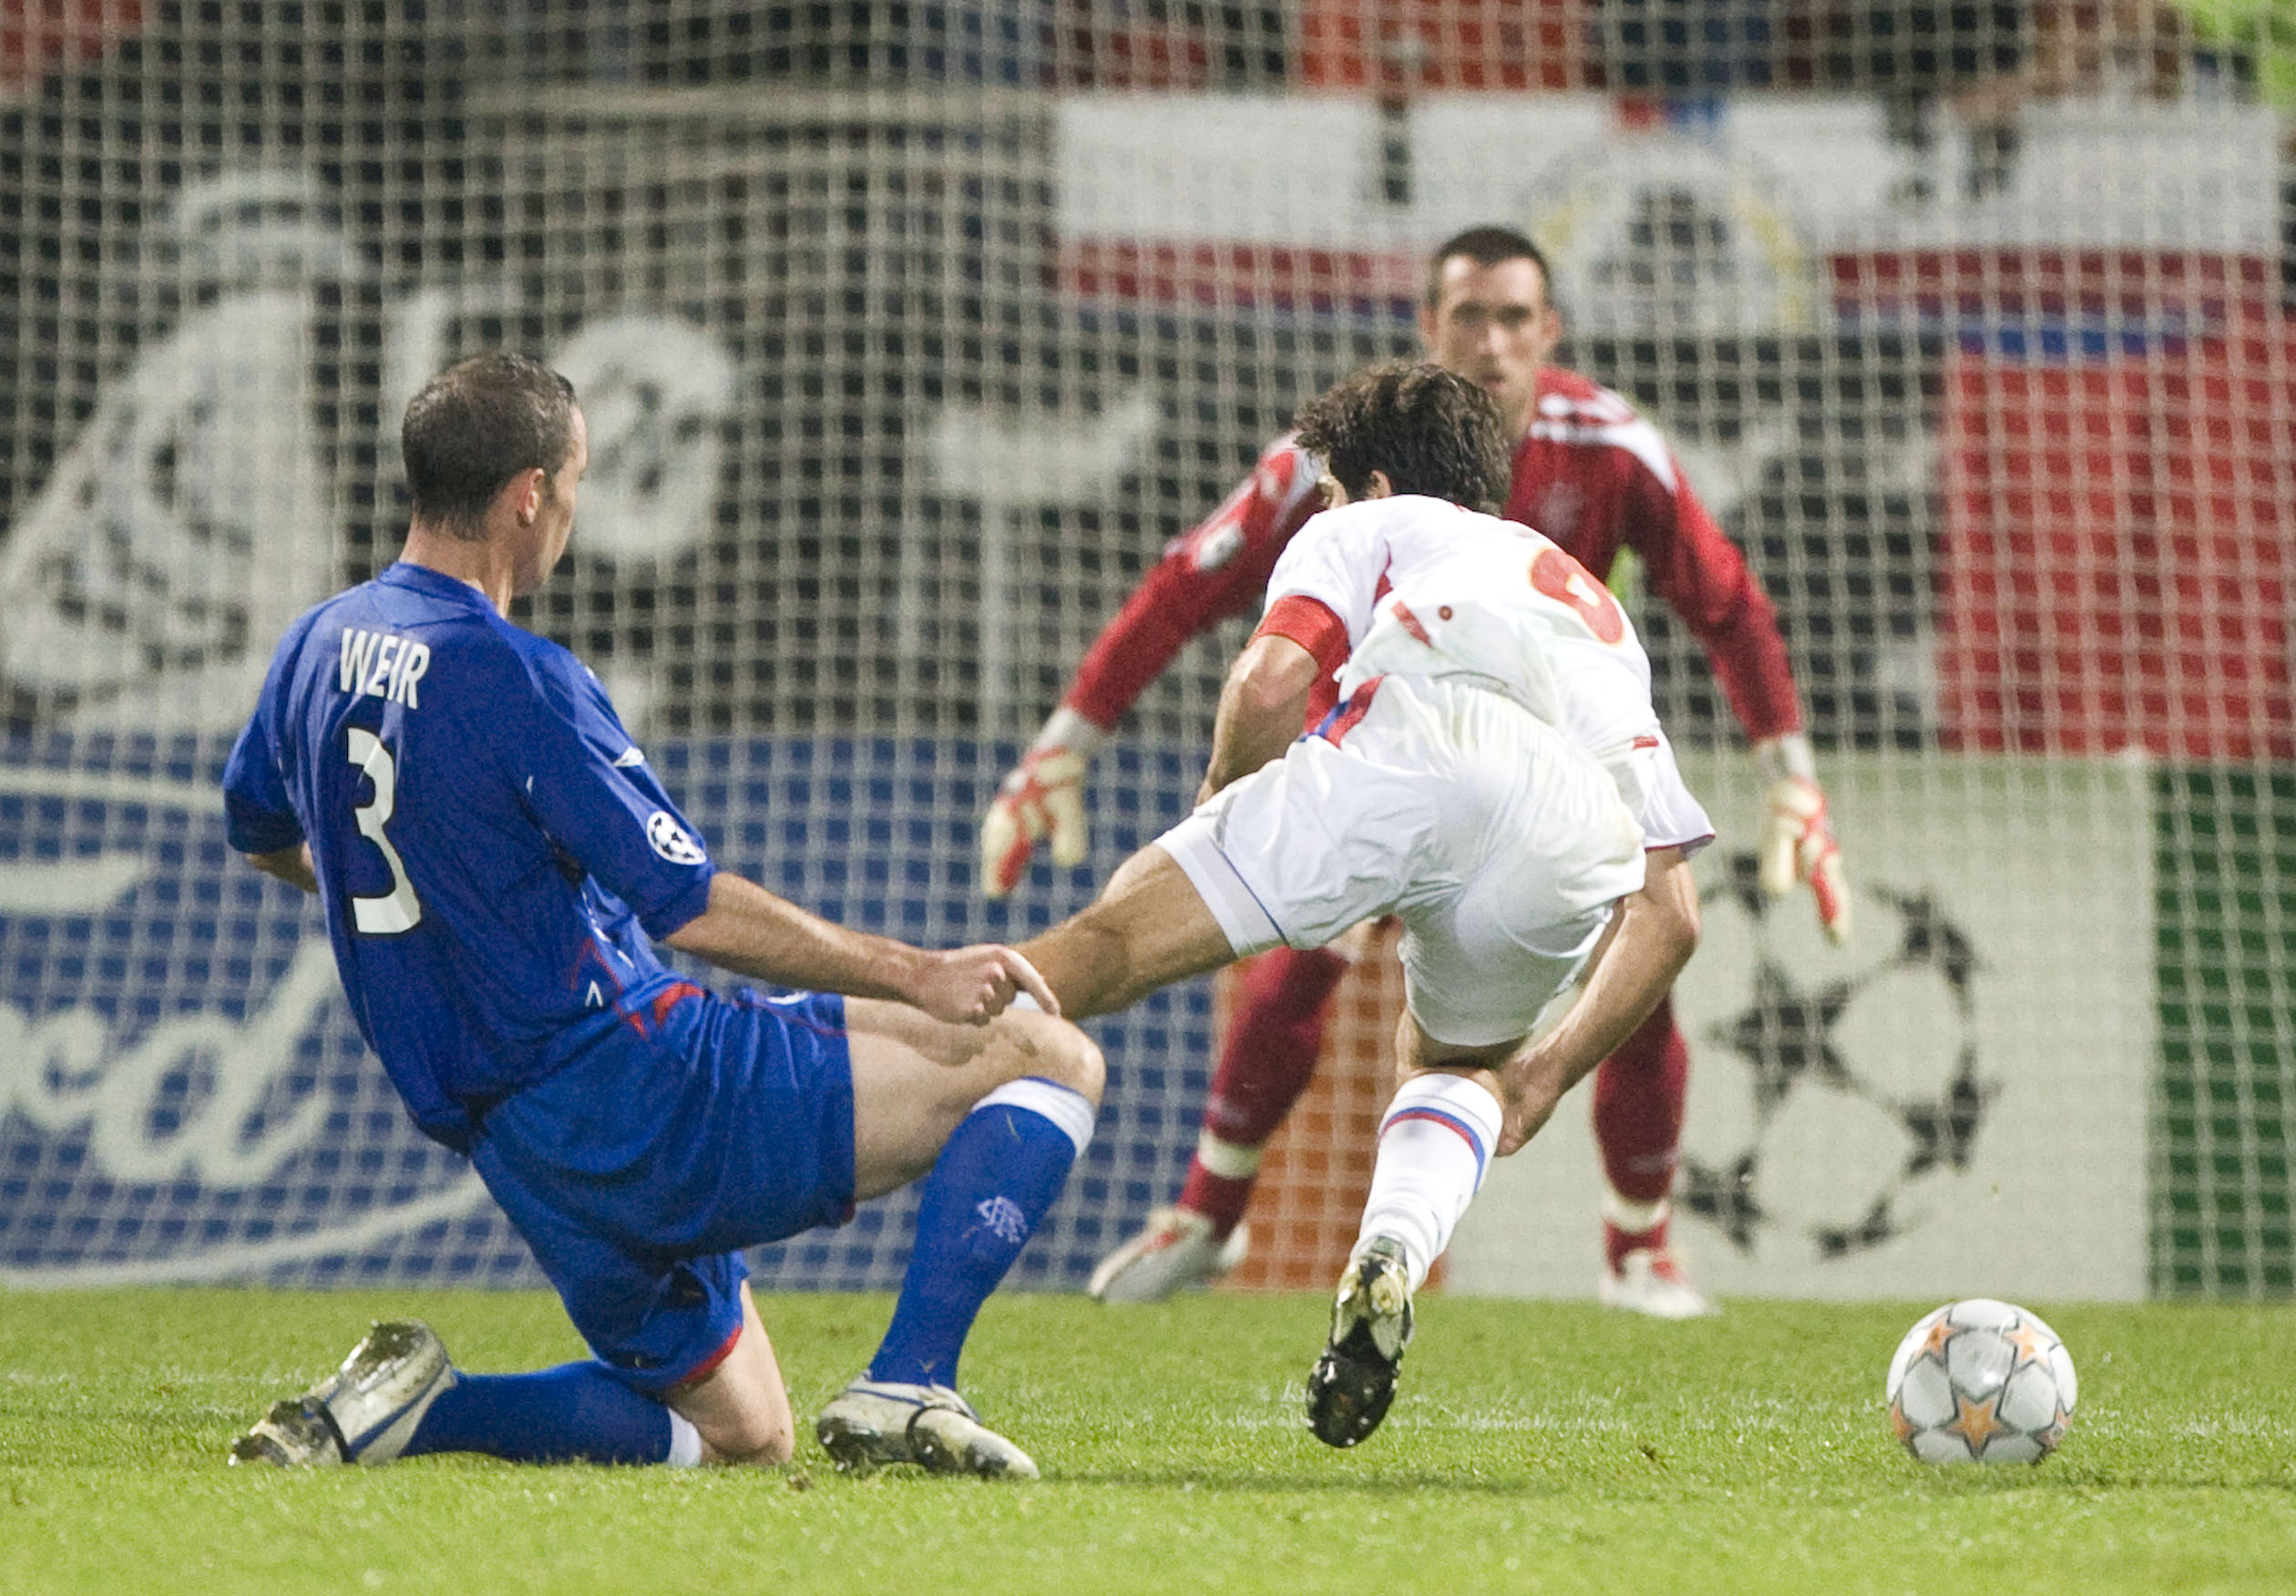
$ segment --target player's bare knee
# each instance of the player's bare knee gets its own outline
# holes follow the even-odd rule
[[[1060,1068],[1050,1077],[1098,1104],[1105,1084],[1105,1062],[1102,1051],[1088,1035],[1073,1026],[1065,1026],[1066,1033],[1054,1051]]]
[[[1101,1050],[1088,1035],[1070,1022],[1026,1014],[1013,1016],[1013,1052],[1006,1073],[1009,1079],[1031,1076],[1051,1080],[1076,1091],[1097,1105],[1104,1087],[1105,1065]]]
[[[705,1461],[722,1466],[775,1467],[790,1462],[795,1454],[794,1425],[786,1414],[777,1419],[739,1426],[722,1435],[704,1434]]]

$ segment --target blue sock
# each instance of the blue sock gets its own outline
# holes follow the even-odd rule
[[[1092,1102],[1070,1088],[1035,1077],[1005,1085],[983,1098],[949,1137],[924,1188],[912,1254],[889,1328],[867,1371],[870,1379],[955,1386],[959,1354],[980,1305],[1003,1278],[1060,1192],[1073,1161],[1089,1141],[1095,1112]]]
[[[672,1435],[671,1411],[663,1405],[632,1390],[595,1362],[571,1363],[531,1373],[510,1375],[457,1375],[456,1385],[436,1396],[402,1456],[443,1452],[476,1452],[518,1463],[584,1461],[605,1464],[659,1464],[670,1460]]]

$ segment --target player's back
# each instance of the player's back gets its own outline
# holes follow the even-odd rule
[[[309,844],[342,979],[359,1023],[425,1130],[455,1145],[486,1103],[549,1070],[625,1022],[642,998],[670,980],[620,900],[591,877],[608,858],[589,834],[619,822],[651,846],[661,870],[610,870],[675,924],[699,905],[672,904],[689,875],[706,890],[707,861],[646,776],[622,804],[653,811],[618,816],[584,788],[590,767],[640,760],[589,674],[563,650],[507,623],[474,588],[439,573],[404,564],[319,606],[290,629],[226,778],[236,844],[259,852],[298,830]]]
[[[1528,528],[1426,496],[1403,496],[1354,503],[1312,519],[1286,551],[1269,587],[1270,602],[1293,593],[1317,599],[1332,610],[1347,629],[1350,655],[1340,681],[1343,692],[1376,674],[1471,678],[1514,700],[1608,765],[1657,730],[1649,698],[1648,662],[1630,623],[1609,592],[1553,541]]]

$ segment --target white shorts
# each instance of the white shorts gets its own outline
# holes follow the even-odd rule
[[[1644,836],[1609,774],[1591,758],[1512,700],[1463,682],[1389,677],[1379,681],[1361,719],[1336,732],[1301,738],[1282,759],[1225,789],[1160,840],[1194,885],[1239,957],[1278,944],[1319,947],[1366,918],[1396,913],[1406,926],[1401,948],[1410,1013],[1431,1038],[1459,1046],[1487,1046],[1527,1035],[1542,1008],[1574,977],[1618,900],[1644,884]]]

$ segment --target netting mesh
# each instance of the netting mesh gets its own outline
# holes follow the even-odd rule
[[[1642,405],[1776,600],[1852,866],[1891,939],[1922,893],[1976,949],[1963,1011],[1929,995],[1835,1052],[1901,1126],[1932,1098],[1900,1032],[1953,1033],[1991,1095],[1944,1175],[1900,1169],[1891,1222],[1825,1155],[1832,1119],[1798,1086],[1733,1109],[1734,1069],[1778,1070],[1782,1042],[1733,1050],[1740,1008],[1774,1039],[1792,1016],[1760,971],[1826,968],[1754,916],[1709,916],[1689,1144],[1704,1168],[1750,1171],[1699,1216],[1706,1249],[1801,1291],[1851,1279],[1799,1238],[1848,1231],[1881,1280],[2017,1161],[2084,1164],[2107,1148],[2137,1204],[2059,1243],[2093,1292],[2275,1293],[2291,1288],[2284,1100],[2296,1083],[2291,964],[2291,523],[2296,496],[2296,69],[2283,6],[1900,0],[1291,0],[1271,6],[1061,0],[928,5],[79,3],[0,17],[0,1256],[9,1275],[523,1278],[522,1254],[456,1162],[416,1141],[307,961],[313,926],[224,856],[210,783],[284,618],[389,559],[405,517],[392,438],[405,398],[456,354],[504,343],[549,358],[580,385],[594,449],[573,555],[522,619],[589,659],[724,857],[813,906],[934,942],[1048,922],[1185,803],[1239,621],[1196,640],[1142,700],[1095,773],[1092,866],[1034,878],[1011,911],[971,894],[971,826],[991,784],[1144,568],[1229,491],[1301,399],[1366,358],[1410,352],[1428,247],[1474,222],[1524,226],[1549,249],[1570,337],[1560,357]],[[1178,1181],[1212,1056],[1205,987],[1103,1028],[1116,1078],[1097,1146],[1026,1273],[1064,1284]],[[1749,838],[1739,732],[1681,620],[1642,601],[1662,710],[1735,847]],[[887,1284],[902,1260],[899,1204],[765,1260],[784,1284]],[[1538,1245],[1522,1237],[1462,1253],[1460,1284],[1543,1290]],[[2110,1018],[2101,1062],[2030,1018],[2050,1004]],[[1578,1183],[1565,1230],[1591,1240],[1592,1180],[1565,1143],[1546,1162]],[[1334,1044],[1377,1055],[1384,1018]],[[2071,1126],[2055,1154],[2018,1128]],[[2108,934],[2080,904],[2129,905]]]

